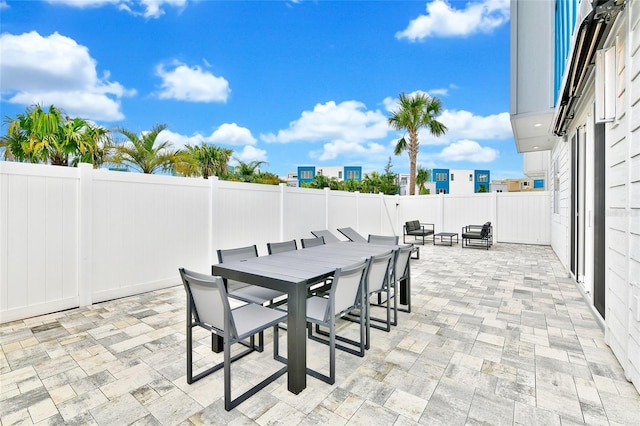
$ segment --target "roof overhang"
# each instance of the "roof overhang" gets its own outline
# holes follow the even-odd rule
[[[617,15],[624,6],[626,0],[593,0],[593,3],[583,0],[580,7],[580,11],[572,39],[570,53],[567,62],[552,123],[551,132],[557,136],[564,136],[574,116],[576,103],[581,94],[589,72],[592,67],[595,53],[602,45]]]
[[[554,114],[554,110],[551,108],[544,112],[510,115],[511,123],[518,153],[533,152],[541,150],[549,150],[553,148],[554,138],[550,136],[550,129]]]

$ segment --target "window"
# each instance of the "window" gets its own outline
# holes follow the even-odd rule
[[[471,174],[469,174],[469,181],[472,182],[473,180],[473,175]]]
[[[596,123],[613,121],[615,117],[616,103],[616,67],[615,63],[616,59],[616,54],[614,46],[596,51],[595,66],[596,87],[595,102],[596,115],[595,119]]]
[[[347,179],[350,180],[359,180],[360,177],[358,171],[356,170],[348,170],[347,173]]]
[[[488,174],[484,173],[480,173],[482,174],[478,174],[478,182],[488,182]]]
[[[313,178],[311,170],[304,170],[300,172],[300,179],[311,179]]]
[[[558,214],[559,212],[559,183],[560,179],[559,164],[559,160],[557,156],[553,164],[553,172],[552,170],[553,176],[553,213]]]
[[[436,181],[447,181],[447,173],[436,173]]]
[[[454,181],[454,175],[455,174],[451,173],[450,178],[451,181]]]
[[[445,194],[447,193],[446,189],[438,189],[437,192],[439,194]]]
[[[342,171],[338,171],[338,179],[342,179],[343,177],[343,173]]]

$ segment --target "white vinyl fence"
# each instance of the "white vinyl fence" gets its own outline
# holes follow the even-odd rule
[[[178,268],[184,267],[206,272],[217,262],[216,249],[257,244],[260,255],[266,255],[266,242],[312,237],[309,231],[336,228],[351,226],[362,234],[402,235],[402,225],[409,220],[434,223],[437,231],[460,232],[461,226],[492,221],[495,241],[550,245],[550,196],[548,192],[417,196],[391,196],[220,181],[96,170],[85,164],[73,168],[5,162],[0,162],[0,323],[168,287],[179,283]]]

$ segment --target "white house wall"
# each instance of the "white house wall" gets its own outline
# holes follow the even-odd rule
[[[640,167],[640,50],[639,6],[637,2],[629,2],[626,10],[618,19],[615,30],[608,41],[608,45],[614,45],[616,53],[616,119],[606,127],[606,170],[607,195],[606,202],[607,254],[607,296],[605,338],[620,361],[628,377],[640,388],[640,299],[636,298],[638,294],[638,279],[640,272]]]

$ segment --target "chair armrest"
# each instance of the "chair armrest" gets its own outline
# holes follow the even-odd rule
[[[421,222],[420,224],[422,229],[424,230],[426,228],[430,228],[431,231],[434,231],[435,229],[435,225],[432,223],[423,223]]]

